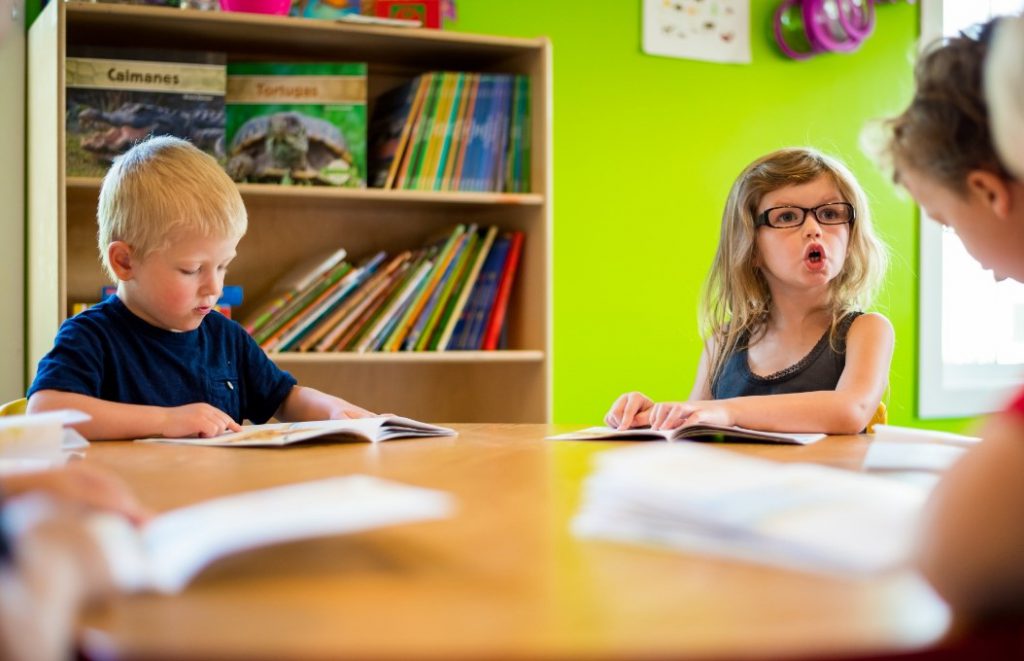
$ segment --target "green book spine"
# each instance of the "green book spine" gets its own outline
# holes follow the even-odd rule
[[[435,118],[441,88],[444,81],[443,75],[435,73],[425,104],[421,122],[417,129],[413,152],[410,155],[410,166],[402,188],[412,190],[417,188],[426,154],[427,147]]]
[[[466,286],[483,244],[483,237],[478,233],[474,233],[471,244],[460,267],[458,277],[445,301],[445,305],[431,333],[429,342],[424,349],[432,351],[439,349],[440,341],[446,330],[453,311],[457,304],[462,291]]]
[[[451,146],[455,139],[455,129],[460,112],[463,108],[464,104],[466,73],[456,73],[453,101],[445,126],[438,160],[433,177],[430,182],[432,190],[441,190],[447,165],[451,157]]]
[[[443,284],[443,289],[425,328],[417,341],[415,349],[419,351],[427,350],[432,345],[431,340],[438,328],[438,324],[444,316],[445,310],[448,306],[453,292],[464,278],[468,258],[475,249],[478,241],[477,227],[473,224],[467,232],[467,239],[459,253],[457,259],[449,277]],[[432,344],[436,346],[436,341]]]
[[[418,292],[415,299],[403,315],[398,325],[383,350],[394,352],[400,349],[405,338],[412,329],[413,325],[429,299],[433,291],[448,265],[454,247],[465,230],[465,225],[459,224],[452,232],[448,238],[420,292]]]
[[[352,269],[351,264],[343,262],[331,270],[327,277],[317,281],[304,292],[296,297],[280,311],[273,321],[269,322],[254,336],[254,340],[261,345],[281,328],[292,320],[296,315],[300,314],[324,291],[336,283]]]

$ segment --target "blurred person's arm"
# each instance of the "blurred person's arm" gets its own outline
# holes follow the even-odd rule
[[[1024,481],[1020,476],[1024,469],[1024,414],[1006,413],[990,418],[983,430],[983,442],[958,461],[938,484],[930,502],[919,554],[920,569],[959,616],[974,619],[1016,611],[1024,611]]]
[[[37,491],[45,492],[57,498],[86,508],[120,514],[137,523],[144,521],[150,515],[140,504],[132,491],[125,482],[112,473],[81,463],[73,463],[62,469],[0,476],[0,494],[10,498]]]
[[[72,657],[74,629],[79,610],[87,602],[113,591],[113,581],[104,555],[89,527],[80,507],[39,493],[5,502],[4,507],[13,509],[23,506],[25,499],[46,499],[51,506],[44,519],[11,541],[12,553],[0,569],[0,650],[0,658],[16,661],[56,661]]]
[[[98,512],[114,513],[138,524],[148,516],[125,483],[110,473],[83,465],[76,465],[66,469],[0,477],[0,533],[6,553],[0,562],[0,658],[13,660],[55,660],[71,658],[75,622],[80,608],[87,602],[108,594],[115,589],[115,579],[91,519]]]

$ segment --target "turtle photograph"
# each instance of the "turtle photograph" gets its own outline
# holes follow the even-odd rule
[[[236,182],[245,183],[366,188],[367,108],[365,63],[330,62],[274,62],[240,61],[227,64],[225,144],[225,169]]]
[[[342,186],[354,177],[358,178],[352,155],[339,128],[325,120],[293,111],[253,117],[242,124],[233,137],[226,166],[227,173],[237,182],[302,183]]]

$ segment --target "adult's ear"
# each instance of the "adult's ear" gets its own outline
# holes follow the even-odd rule
[[[122,281],[132,280],[133,272],[134,259],[131,247],[126,243],[122,241],[114,241],[109,244],[107,250],[108,261],[117,278]]]
[[[1013,204],[1011,186],[1013,182],[987,170],[976,169],[969,172],[967,176],[967,187],[970,196],[988,206],[999,219],[1003,220],[1008,218],[1013,210]]]

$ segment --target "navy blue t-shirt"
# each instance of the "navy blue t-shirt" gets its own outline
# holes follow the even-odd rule
[[[28,396],[42,389],[75,393],[114,402],[171,407],[204,401],[228,414],[239,424],[246,419],[258,424],[264,423],[273,416],[296,382],[294,377],[278,368],[240,325],[215,312],[209,313],[196,331],[172,332],[153,326],[132,313],[115,294],[102,302],[65,321],[58,332],[53,349],[41,360]]]

